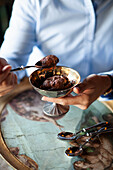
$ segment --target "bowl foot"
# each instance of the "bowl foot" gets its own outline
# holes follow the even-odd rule
[[[45,103],[45,104],[43,108],[43,111],[45,115],[53,117],[57,117],[67,113],[69,110],[69,106],[67,105],[65,106],[58,104],[50,102],[49,102]]]

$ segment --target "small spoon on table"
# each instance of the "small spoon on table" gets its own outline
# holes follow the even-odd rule
[[[90,135],[92,136],[87,139],[86,140],[83,144],[78,146],[79,147],[73,146],[74,147],[69,147],[65,152],[67,156],[78,156],[82,154],[83,152],[84,146],[91,141],[92,141],[98,136],[103,133],[106,133],[113,132],[113,128],[102,127],[102,128],[97,131],[98,132],[94,132],[90,134],[89,133],[89,137]]]
[[[84,136],[90,131],[88,130],[92,131],[95,130],[95,129],[100,127],[107,126],[108,126],[109,128],[110,124],[109,122],[101,122],[99,123],[86,128],[84,128],[77,132],[76,133],[68,132],[63,131],[58,134],[58,138],[62,140],[75,140],[82,137],[83,136]],[[82,133],[84,134],[81,134]]]
[[[54,55],[50,55],[46,56],[39,61],[34,65],[30,66],[23,66],[23,65],[17,68],[11,70],[11,72],[16,71],[24,70],[28,68],[34,67],[39,68],[45,68],[55,66],[59,61],[59,59]]]

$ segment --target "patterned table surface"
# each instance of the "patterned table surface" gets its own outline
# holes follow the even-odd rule
[[[69,112],[62,116],[61,117],[53,118],[45,116],[42,109],[44,104],[44,102],[40,100],[41,96],[32,89],[31,88],[28,83],[28,80],[24,80],[24,87],[22,82],[16,89],[14,93],[14,91],[10,94],[2,99],[1,112],[1,130],[5,141],[7,146],[10,150],[19,160],[23,161],[23,155],[25,155],[32,159],[34,164],[38,165],[39,170],[61,170],[65,169],[68,170],[72,170],[78,165],[73,166],[75,162],[81,159],[78,157],[69,157],[65,155],[65,151],[70,145],[70,143],[62,141],[57,138],[57,134],[61,131],[69,131],[73,132],[77,131],[83,127],[86,127],[96,123],[104,121],[108,121],[113,119],[112,110],[113,106],[113,102],[111,101],[104,102],[104,104],[96,100],[87,110],[83,111],[71,105]],[[5,163],[1,157],[0,160],[0,169],[4,169],[8,170],[12,168]],[[35,169],[37,168],[35,165]],[[25,87],[26,84],[26,89]]]

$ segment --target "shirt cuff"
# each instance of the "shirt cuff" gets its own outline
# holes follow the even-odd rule
[[[107,89],[107,90],[104,94],[104,96],[106,96],[112,92],[113,92],[113,71],[111,71],[107,72],[100,73],[97,75],[106,75],[110,78],[111,82],[111,85],[109,89]]]

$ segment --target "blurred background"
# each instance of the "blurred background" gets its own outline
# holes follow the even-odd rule
[[[7,29],[9,22],[11,14],[12,8],[12,7],[14,0],[0,0],[0,47],[3,41],[5,30]]]
[[[14,0],[0,0],[0,47],[3,41],[5,30],[7,29],[9,22],[11,14],[12,8],[12,7]],[[12,170],[12,168],[8,165],[4,159],[3,160],[0,154],[0,170]]]

